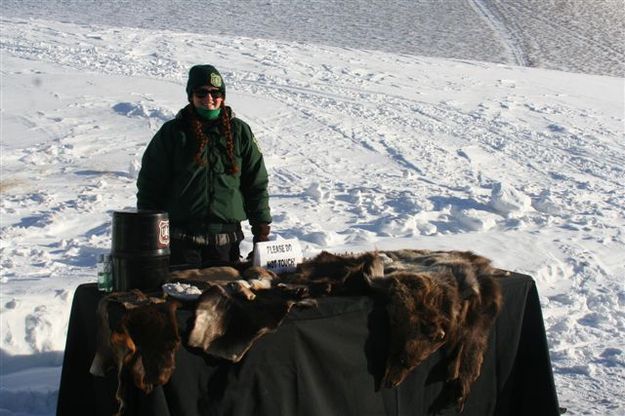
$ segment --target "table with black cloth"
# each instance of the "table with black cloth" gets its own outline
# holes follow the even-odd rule
[[[319,299],[317,308],[293,308],[276,332],[261,337],[238,364],[213,358],[200,351],[182,346],[176,354],[176,369],[169,382],[146,395],[131,385],[126,394],[127,414],[159,416],[231,415],[262,416],[294,415],[343,416],[458,414],[455,407],[441,406],[445,367],[445,352],[442,348],[419,366],[396,388],[375,389],[384,369],[389,332],[386,312],[382,301],[367,297],[327,297]],[[492,330],[480,377],[473,385],[462,415],[558,415],[558,405],[542,314],[534,281],[529,276],[514,274],[500,280],[504,299],[503,308]],[[96,307],[102,295],[93,283],[77,287],[72,305],[57,408],[57,415],[111,415],[115,409],[116,373],[103,378],[92,376],[89,371],[96,344]],[[188,330],[193,320],[193,309],[191,304],[176,311],[181,334]]]

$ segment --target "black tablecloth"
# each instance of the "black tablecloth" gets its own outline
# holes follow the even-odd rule
[[[376,390],[376,381],[382,376],[389,333],[386,314],[382,303],[367,297],[329,297],[320,300],[318,308],[292,310],[277,331],[262,337],[238,364],[209,357],[200,351],[181,347],[176,356],[176,369],[169,383],[146,395],[132,387],[126,394],[129,414],[158,416],[235,415],[316,415],[321,416],[342,415],[430,415],[437,408],[444,415],[458,414],[454,407],[439,409],[445,369],[444,350],[438,351],[421,365],[397,388]],[[558,415],[558,406],[541,310],[535,285],[529,276],[515,275],[500,280],[504,296],[504,306],[491,333],[481,375],[473,385],[462,415]],[[102,295],[93,283],[77,287],[71,311],[57,410],[58,415],[111,415],[114,410],[113,399],[116,386],[116,374],[103,378],[90,376],[89,369],[95,351],[96,307]],[[192,308],[183,308],[176,313],[181,331],[188,330],[193,318]]]

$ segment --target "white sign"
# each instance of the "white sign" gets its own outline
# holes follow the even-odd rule
[[[284,272],[295,271],[297,265],[303,261],[302,250],[298,239],[283,239],[279,237],[274,241],[260,242],[255,244],[253,266],[260,266],[271,270],[277,273]]]

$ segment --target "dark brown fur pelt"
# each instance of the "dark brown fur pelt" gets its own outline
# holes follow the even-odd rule
[[[390,260],[385,263],[385,273],[391,273],[395,271],[402,271],[418,273],[424,272],[431,273],[435,273],[439,272],[444,273],[451,272],[456,279],[458,284],[458,288],[463,298],[468,298],[479,294],[479,283],[477,280],[477,275],[482,274],[493,274],[494,270],[491,266],[491,261],[486,258],[475,254],[471,252],[449,251],[405,250],[382,252],[381,254],[388,256]]]
[[[177,302],[169,302],[149,305],[131,309],[124,316],[118,328],[112,332],[111,343],[115,346],[126,349],[126,353],[123,359],[124,365],[128,367],[136,386],[146,393],[150,393],[156,385],[162,385],[168,382],[175,368],[175,354],[180,344],[180,340],[175,315]]]
[[[382,385],[386,387],[395,387],[401,383],[414,368],[451,339],[455,338],[457,334],[458,317],[460,313],[461,303],[454,277],[450,273],[434,278],[430,274],[398,271],[390,274],[384,278],[385,291],[388,302],[387,306],[390,333],[389,348]]]
[[[324,252],[298,266],[295,272],[276,275],[265,269],[248,265],[227,270],[201,270],[183,276],[204,290],[197,304],[195,319],[188,341],[189,346],[200,348],[210,355],[235,362],[239,361],[254,343],[266,333],[274,331],[294,305],[313,305],[317,296],[374,294],[386,298],[390,326],[389,349],[381,384],[387,387],[397,386],[421,363],[441,347],[447,360],[447,383],[459,408],[463,406],[472,385],[479,375],[491,328],[501,307],[501,293],[496,277],[505,274],[492,266],[490,260],[470,252],[451,251],[399,250],[348,255],[340,255]],[[145,353],[137,341],[148,335],[136,333],[132,328],[146,322],[160,321],[155,316],[170,313],[173,321],[175,307],[154,305],[154,310],[136,311],[123,301],[127,313],[110,336],[116,357],[121,357],[124,367],[132,370],[135,383],[144,390],[162,381],[158,368],[173,368],[165,355]],[[172,351],[170,344],[160,351]],[[167,341],[176,338],[167,336]]]
[[[382,259],[374,252],[370,252],[359,255],[338,255],[323,251],[315,257],[300,264],[295,272],[281,275],[279,280],[283,283],[308,284],[312,295],[335,294],[351,294],[351,295],[368,293],[373,280],[383,277],[384,273],[384,265]]]
[[[502,305],[501,291],[496,278],[507,274],[492,267],[490,260],[471,252],[449,251],[401,250],[380,253],[386,257],[385,269],[389,302],[388,310],[391,323],[391,345],[383,384],[390,386],[399,384],[410,371],[437,349],[444,346],[450,361],[448,367],[448,381],[454,390],[453,394],[459,409],[462,409],[472,384],[479,376],[491,328]],[[383,286],[381,281],[377,281],[378,286]]]
[[[137,290],[125,293],[114,293],[102,299],[98,307],[98,318],[97,351],[90,370],[93,375],[103,375],[111,367],[116,367],[118,376],[118,387],[116,395],[119,406],[117,414],[122,414],[124,409],[123,393],[125,389],[125,374],[129,375],[137,387],[146,393],[150,393],[156,385],[162,385],[168,382],[175,368],[175,355],[180,343],[175,313],[179,302],[167,302],[159,298],[150,298]],[[121,319],[109,319],[109,308],[118,308],[116,312],[121,312]]]
[[[401,383],[413,369],[441,347],[445,348],[449,361],[447,375],[448,382],[454,389],[454,397],[459,408],[463,406],[472,385],[479,375],[491,327],[501,307],[501,293],[495,277],[506,274],[493,267],[489,259],[468,251],[397,250],[393,251],[370,252],[358,255],[340,255],[324,252],[298,266],[296,272],[279,276],[278,281],[307,287],[311,296],[326,295],[353,295],[375,293],[384,295],[387,299],[390,328],[389,352],[382,384],[387,387],[394,387]]]

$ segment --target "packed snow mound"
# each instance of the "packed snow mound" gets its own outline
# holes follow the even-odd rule
[[[408,214],[401,214],[399,215],[385,216],[375,222],[374,227],[378,232],[379,235],[393,237],[409,237],[422,234],[421,233],[418,226],[417,219],[414,215]]]
[[[493,184],[489,206],[491,207],[500,213],[509,216],[516,216],[524,214],[531,209],[531,198],[522,192],[516,189],[512,186],[503,182],[498,182]]]
[[[487,211],[470,208],[464,209],[452,208],[452,214],[461,225],[469,231],[487,231],[495,227],[500,216]]]
[[[130,117],[134,117],[153,118],[162,121],[166,121],[172,119],[174,115],[174,113],[167,109],[142,102],[133,103],[129,102],[122,102],[114,105],[112,108],[116,113]]]
[[[559,205],[555,196],[549,190],[545,190],[540,193],[537,199],[532,202],[532,206],[538,211],[548,214],[555,215],[561,214],[563,210]]]

